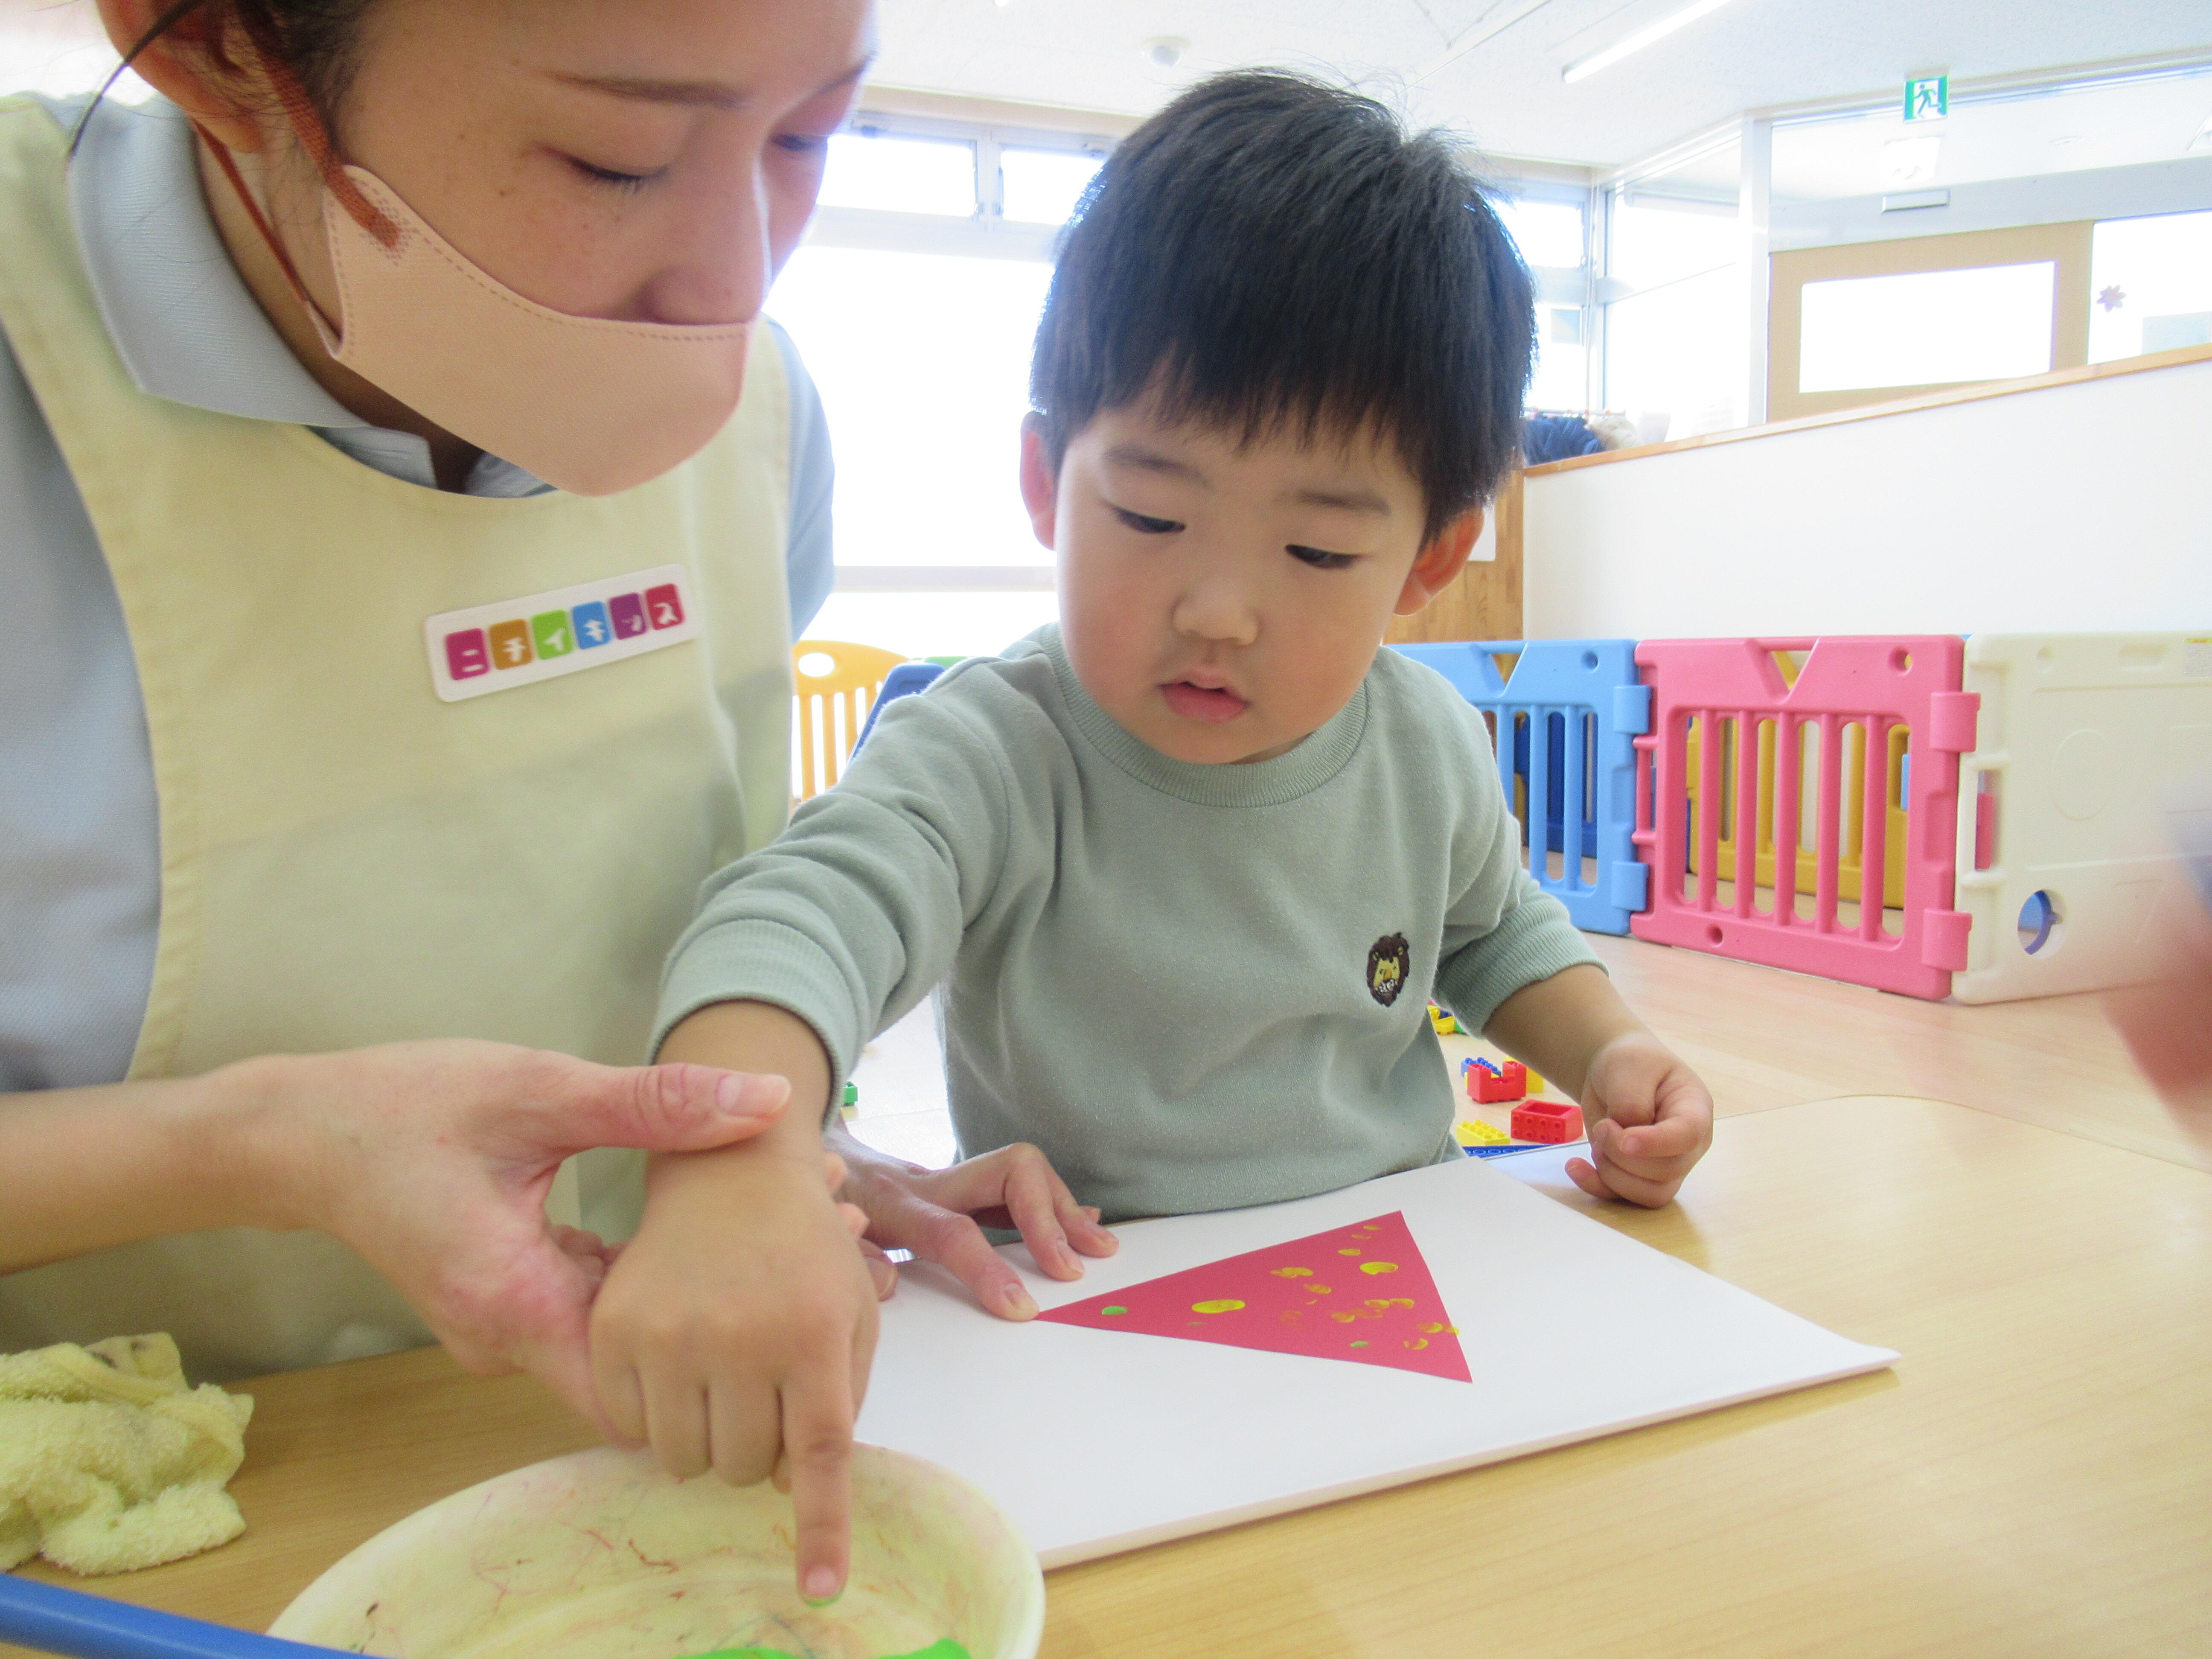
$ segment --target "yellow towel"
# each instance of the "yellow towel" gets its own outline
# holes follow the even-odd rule
[[[179,1559],[224,1543],[244,1530],[244,1520],[226,1485],[240,1466],[253,1401],[210,1383],[192,1389],[184,1379],[177,1346],[167,1334],[113,1338],[86,1347],[69,1343],[0,1358],[0,1571],[37,1555],[81,1575],[122,1572]]]

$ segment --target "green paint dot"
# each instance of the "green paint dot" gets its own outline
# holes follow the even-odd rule
[[[1370,1345],[1366,1340],[1355,1340],[1350,1346],[1355,1348],[1364,1347]]]
[[[1104,1307],[1101,1310],[1102,1315],[1109,1316],[1126,1314],[1128,1310],[1126,1307],[1116,1305]]]

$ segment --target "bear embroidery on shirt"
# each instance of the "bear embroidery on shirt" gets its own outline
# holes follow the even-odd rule
[[[1410,972],[1410,952],[1407,941],[1403,934],[1395,933],[1378,939],[1370,949],[1366,969],[1368,989],[1376,1002],[1386,1008],[1393,1005],[1404,988]]]

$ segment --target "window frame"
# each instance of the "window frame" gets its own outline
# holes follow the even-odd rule
[[[975,119],[889,110],[864,103],[838,129],[841,136],[918,138],[972,143],[975,153],[976,209],[968,219],[848,207],[817,207],[802,245],[1051,264],[1062,228],[1008,220],[1005,216],[1001,152],[1009,149],[1057,151],[1107,158],[1124,136],[1082,125],[1081,112],[1067,112],[1068,125]],[[1582,219],[1583,259],[1578,266],[1529,266],[1537,305],[1579,312],[1584,354],[1583,410],[1601,410],[1604,352],[1601,277],[1605,239],[1602,193],[1583,170],[1562,168],[1559,176],[1504,169],[1483,180],[1492,196],[1573,205]],[[837,562],[833,592],[842,593],[1042,592],[1054,586],[1050,564],[1006,566],[864,566]],[[1048,119],[1061,112],[1039,110]]]
[[[984,123],[863,109],[855,112],[840,128],[838,137],[914,138],[964,143],[974,147],[976,207],[968,219],[879,210],[830,206],[817,207],[804,239],[805,243],[852,248],[1051,263],[1060,228],[1006,219],[1000,152],[1009,149],[1088,155],[1103,160],[1119,141],[1111,135],[1012,124]]]
[[[816,209],[802,241],[804,246],[1051,264],[1061,228],[1006,219],[1000,154],[1006,149],[1050,150],[1106,157],[1120,139],[1109,133],[893,112],[862,106],[840,126],[839,136],[927,139],[965,143],[975,147],[976,205],[968,219],[870,209],[825,206]],[[1001,566],[941,565],[885,566],[848,563],[836,560],[833,593],[983,593],[1049,591],[1056,585],[1049,562]]]
[[[2091,249],[2094,221],[2078,221],[1775,252],[1771,257],[1767,405],[1770,422],[1832,412],[1984,382],[1948,382],[1807,393],[1797,390],[1802,346],[1802,291],[1808,283],[2047,262],[2054,268],[2051,372],[2087,364]]]
[[[1585,353],[1583,404],[1578,412],[1600,409],[1594,368],[1601,362],[1601,330],[1596,301],[1597,258],[1603,242],[1597,220],[1595,193],[1589,185],[1563,179],[1504,173],[1485,180],[1492,196],[1513,199],[1553,203],[1577,207],[1583,224],[1583,260],[1577,266],[1528,265],[1537,306],[1578,311],[1581,319],[1582,347]]]

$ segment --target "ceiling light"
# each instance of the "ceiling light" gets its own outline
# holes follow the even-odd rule
[[[2185,153],[2212,152],[2212,117],[2208,117],[2185,148]]]
[[[1729,0],[1694,0],[1693,3],[1652,24],[1589,56],[1566,65],[1561,76],[1565,82],[1571,83],[1590,76],[1719,9]]]
[[[1178,64],[1189,48],[1189,40],[1178,37],[1159,37],[1146,42],[1144,49],[1148,60],[1155,66],[1164,69],[1171,68]]]

